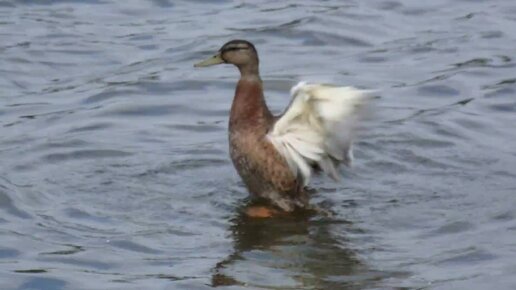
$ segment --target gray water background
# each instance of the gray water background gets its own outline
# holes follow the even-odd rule
[[[287,289],[516,289],[516,2],[511,0],[361,1],[181,1],[48,0],[2,1],[0,8],[0,289]],[[262,220],[248,219],[239,214],[246,203],[247,194],[229,161],[226,136],[228,113],[238,74],[230,65],[196,70],[191,64],[213,54],[224,42],[236,38],[250,39],[258,48],[268,103],[277,114],[289,103],[288,89],[300,80],[326,82],[380,90],[373,115],[367,120],[355,150],[355,166],[344,170],[341,184],[321,177],[312,184],[317,190],[311,202],[336,213],[330,217],[317,216]]]

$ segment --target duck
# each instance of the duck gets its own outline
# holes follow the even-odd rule
[[[216,54],[194,65],[194,67],[206,67],[221,64],[231,64],[238,68],[240,77],[237,83],[230,111],[228,130],[230,157],[235,168],[252,197],[266,201],[267,205],[265,212],[263,207],[249,214],[263,217],[313,208],[309,201],[310,191],[307,186],[315,173],[323,172],[334,180],[340,180],[339,164],[350,165],[353,158],[352,151],[352,144],[357,121],[370,93],[350,86],[343,87],[323,84],[301,82],[290,89],[291,101],[281,115],[274,116],[267,105],[264,95],[264,89],[259,70],[259,59],[256,47],[250,41],[237,39],[225,43]]]

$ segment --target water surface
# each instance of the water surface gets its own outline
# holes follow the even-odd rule
[[[129,1],[123,4],[113,0],[0,1],[0,260],[0,289],[8,289],[306,289],[516,289],[516,59],[516,4],[509,0],[479,1],[188,1]],[[241,37],[255,42],[260,54],[262,75],[270,108],[279,114],[289,102],[288,89],[300,80],[327,82],[379,90],[380,96],[355,148],[356,161],[352,169],[343,169],[344,179],[339,185],[323,177],[312,184],[318,190],[311,202],[336,213],[330,217],[321,216],[255,220],[240,216],[248,195],[229,161],[226,136],[228,113],[238,72],[230,66],[194,70],[191,64],[214,53],[225,41]]]

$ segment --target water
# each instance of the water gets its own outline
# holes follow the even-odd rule
[[[516,289],[516,59],[516,4],[509,0],[367,1],[149,1],[78,0],[12,1],[0,1],[0,259],[0,289],[248,289]],[[274,112],[281,112],[288,102],[288,88],[300,80],[329,82],[379,90],[380,97],[355,149],[356,161],[352,169],[345,169],[341,185],[321,177],[312,185],[318,190],[311,202],[335,212],[335,216],[253,220],[240,215],[248,196],[229,161],[226,136],[228,113],[238,71],[228,66],[193,70],[193,63],[213,53],[225,42],[238,37],[254,41],[259,51],[268,102]]]

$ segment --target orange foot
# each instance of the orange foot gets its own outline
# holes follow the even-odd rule
[[[281,212],[273,208],[264,206],[251,206],[246,209],[246,213],[248,217],[255,218],[268,218],[277,216],[281,214]]]

